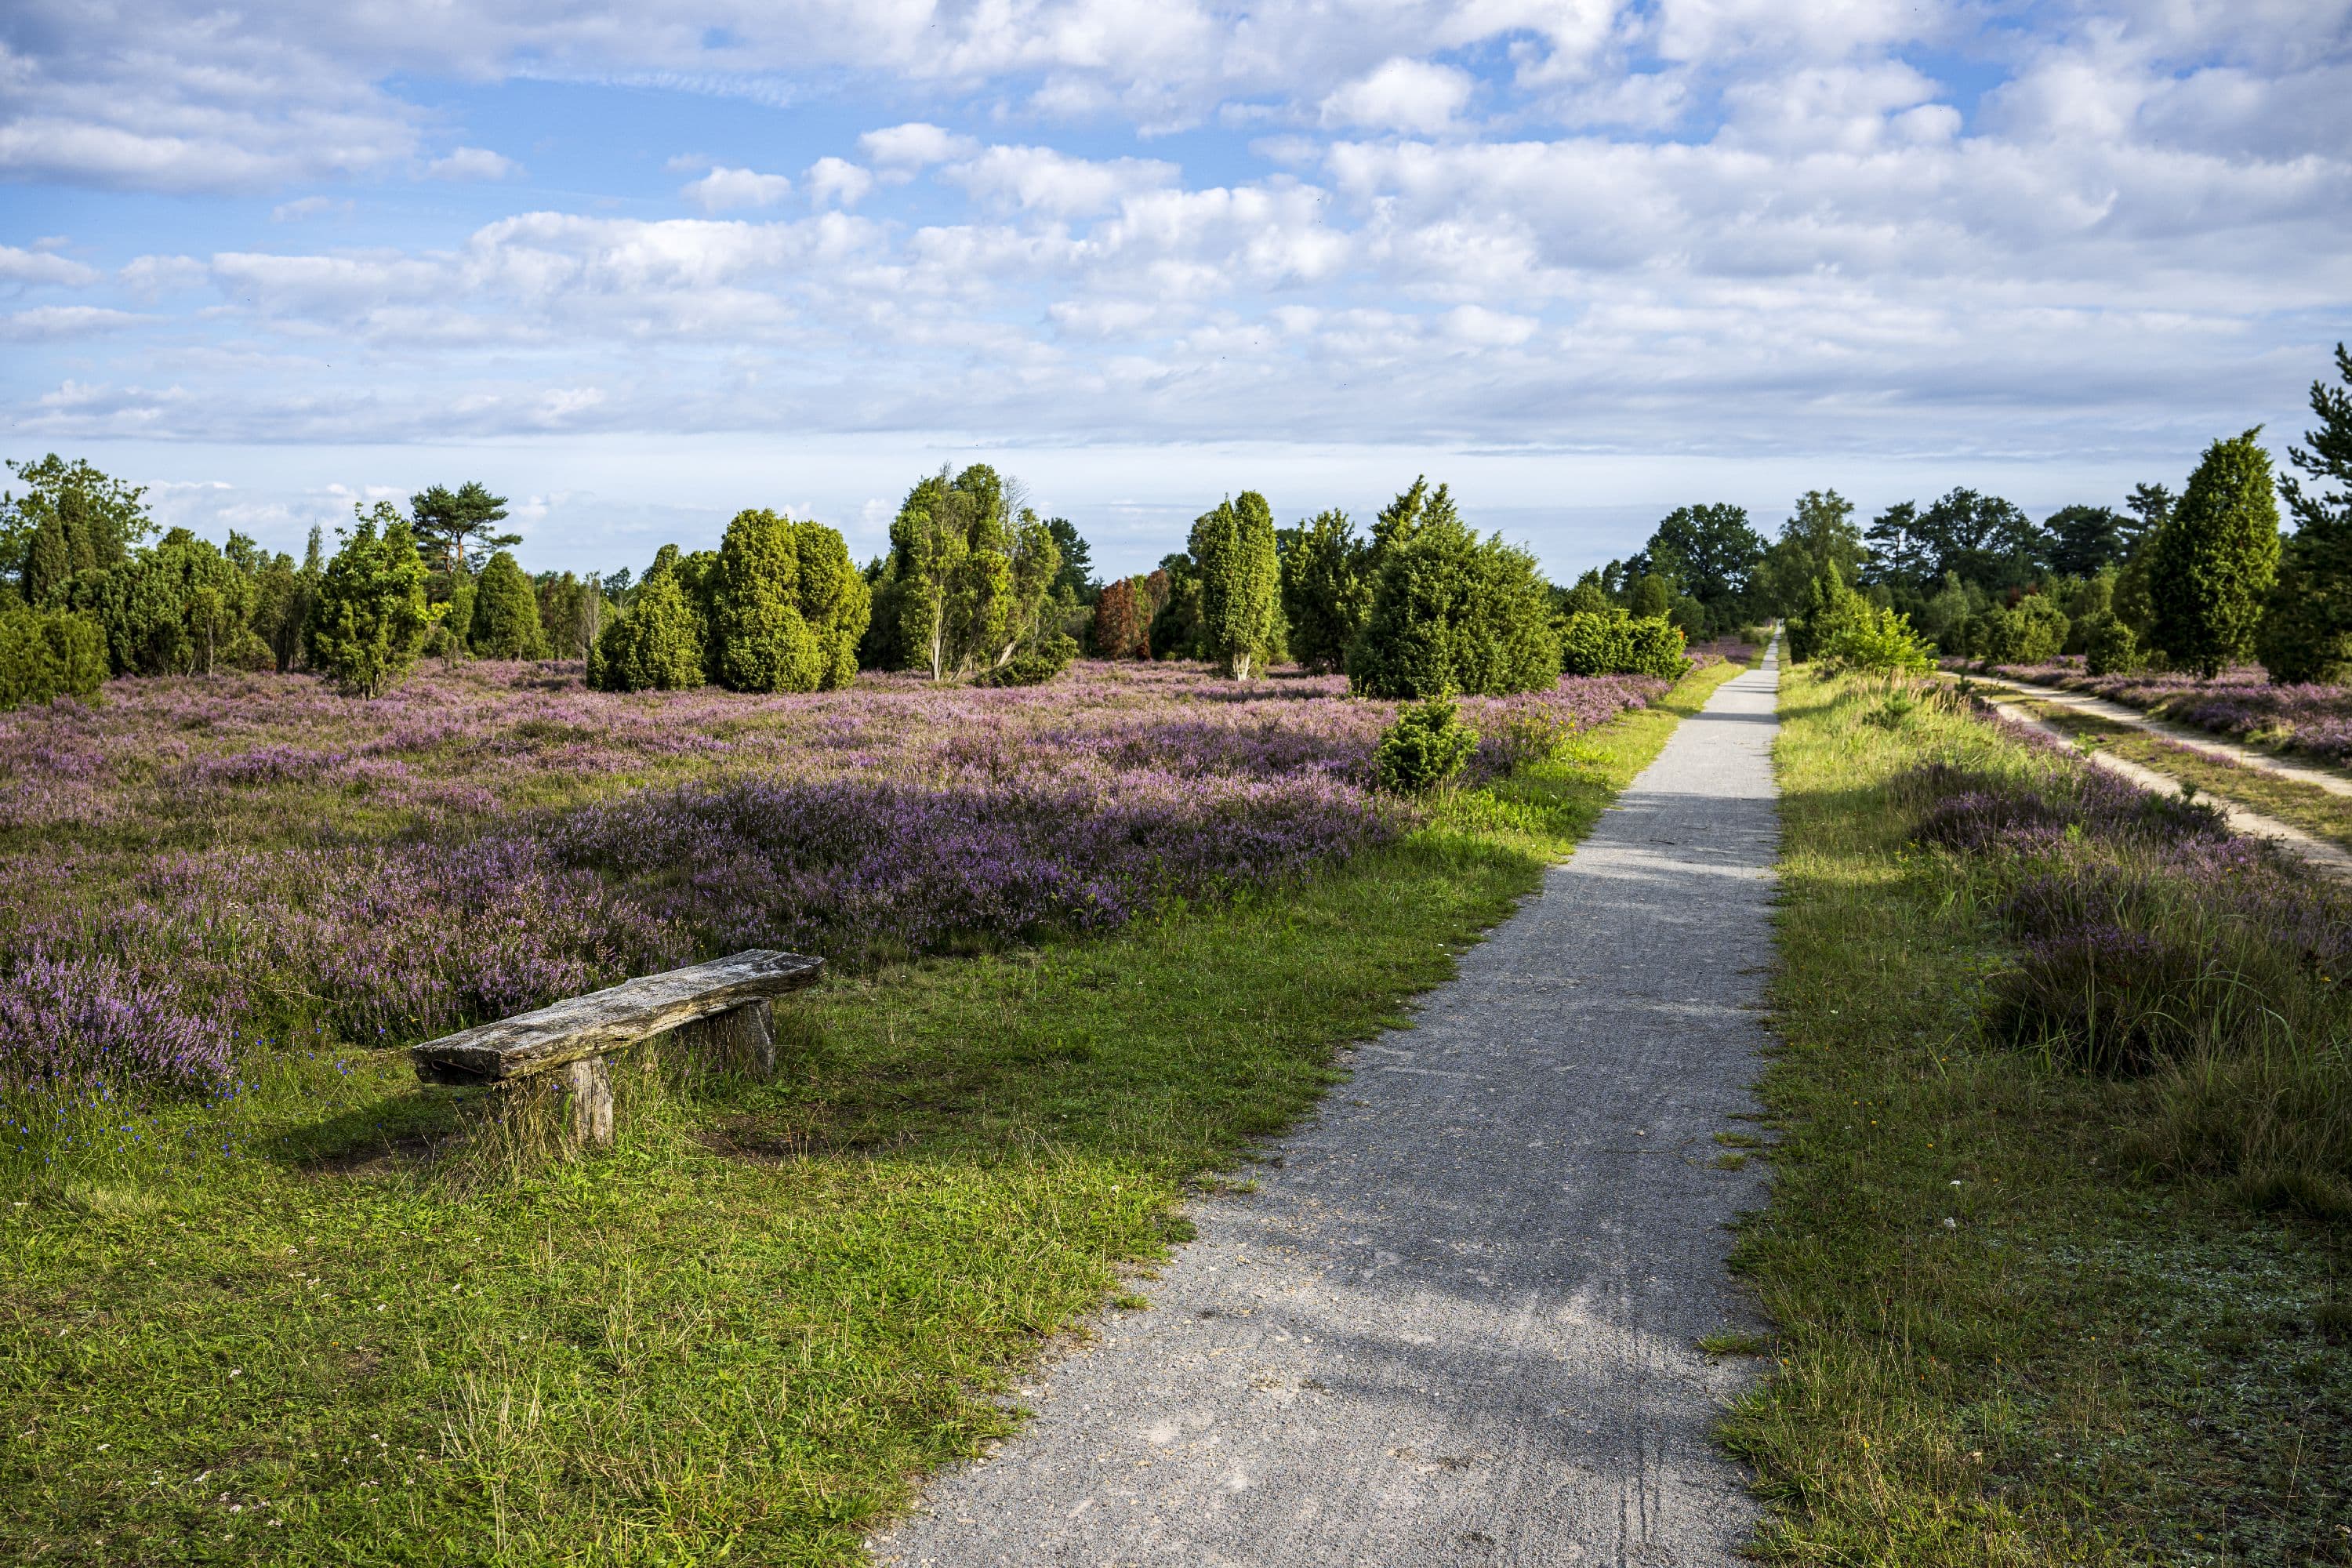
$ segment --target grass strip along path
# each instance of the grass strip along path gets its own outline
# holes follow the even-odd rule
[[[2056,762],[1927,689],[1820,680],[1801,670],[1784,680],[1780,758],[1785,842],[1775,1023],[1784,1043],[1763,1084],[1778,1128],[1773,1200],[1747,1227],[1735,1259],[1780,1327],[1766,1352],[1770,1377],[1738,1406],[1725,1432],[1773,1505],[1762,1554],[1773,1562],[1920,1565],[2071,1563],[2293,1564],[2352,1563],[2352,1233],[2341,1180],[2305,1171],[2287,1180],[2177,1158],[2168,1142],[2189,1121],[2220,1142],[2270,1106],[2298,1105],[2306,1130],[2345,1110],[2344,1063],[2306,1063],[2308,1099],[2233,1100],[2233,1063],[2100,1076],[2002,1038],[1990,1021],[2020,960],[1998,893],[1966,859],[1915,843],[1921,817],[1904,784],[1928,762],[2026,780]]]
[[[1106,938],[839,977],[777,1011],[787,1068],[776,1081],[636,1094],[609,1157],[499,1170],[488,1136],[472,1161],[418,1165],[397,1141],[441,1117],[397,1056],[286,1060],[248,1096],[121,1130],[177,1154],[11,1194],[0,1247],[0,1558],[31,1563],[846,1563],[928,1470],[1012,1429],[997,1394],[1061,1332],[1188,1232],[1177,1205],[1193,1184],[1289,1123],[1339,1079],[1338,1047],[1398,1022],[1402,1001],[1450,977],[1457,951],[1505,916],[1736,666],[1715,666],[1508,780],[1447,802],[1429,826],[1276,898],[1165,915]]]

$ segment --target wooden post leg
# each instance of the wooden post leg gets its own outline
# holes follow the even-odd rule
[[[742,1072],[764,1079],[773,1075],[776,1059],[772,1004],[762,999],[681,1026],[673,1034],[686,1059],[705,1069]]]
[[[596,1056],[572,1064],[564,1069],[571,1109],[572,1140],[583,1147],[607,1147],[614,1142],[614,1099],[606,1058]]]
[[[772,1003],[762,999],[735,1010],[729,1016],[736,1037],[734,1049],[739,1068],[764,1079],[773,1077],[777,1065]]]

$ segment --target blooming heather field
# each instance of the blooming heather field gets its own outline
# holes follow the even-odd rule
[[[2273,685],[2260,666],[2234,667],[2210,681],[2185,673],[2143,671],[2095,677],[2085,673],[2079,659],[2069,658],[2044,665],[1993,667],[1990,673],[2074,689],[2138,708],[2170,720],[2231,737],[2284,744],[2329,763],[2352,765],[2352,689],[2319,684]]]
[[[1400,832],[1412,808],[1370,789],[1373,747],[1393,705],[1347,699],[1342,679],[1286,677],[1239,684],[1166,665],[1088,665],[1046,688],[937,689],[908,677],[866,677],[849,692],[794,696],[588,692],[576,667],[487,664],[420,675],[381,700],[351,701],[300,676],[114,681],[96,710],[68,702],[0,717],[0,1072],[19,1082],[215,1085],[232,1077],[240,1051],[315,1042],[396,1045],[625,977],[749,944],[796,948],[857,963],[1111,927],[1165,905],[1276,884]],[[1488,777],[1665,689],[1655,679],[1568,678],[1549,692],[1462,704],[1482,736],[1473,773]]]

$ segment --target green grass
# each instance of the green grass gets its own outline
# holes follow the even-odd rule
[[[2016,704],[2041,721],[2075,739],[2086,750],[2097,750],[2151,769],[2214,796],[2240,805],[2339,845],[2352,847],[2352,797],[2336,794],[2312,784],[2233,761],[2125,723],[2047,702],[2028,700]]]
[[[1171,914],[1109,938],[839,977],[779,1010],[784,1068],[773,1081],[681,1084],[625,1069],[623,1139],[612,1153],[562,1164],[500,1158],[513,1141],[483,1110],[420,1091],[396,1055],[287,1061],[233,1102],[149,1115],[77,1113],[9,1165],[0,1248],[0,1552],[8,1562],[138,1563],[826,1563],[856,1561],[863,1534],[908,1502],[922,1473],[1012,1429],[1011,1377],[1095,1309],[1149,1310],[1136,1277],[1188,1232],[1177,1205],[1194,1184],[1215,1184],[1341,1078],[1338,1048],[1403,1021],[1406,999],[1451,975],[1454,955],[1513,907],[1730,668],[1716,668],[1500,786],[1448,800],[1426,829],[1279,897]]]
[[[1946,858],[1912,848],[1887,781],[1930,756],[1990,768],[2021,765],[2021,748],[1944,702],[1922,700],[1891,720],[1884,689],[1819,682],[1800,671],[1784,678],[1780,753],[1785,833],[1774,1016],[1782,1042],[1762,1085],[1776,1126],[1774,1197],[1745,1227],[1734,1258],[1778,1326],[1767,1379],[1733,1411],[1724,1433],[1772,1506],[1759,1552],[1769,1562],[1888,1565],[2126,1563],[2280,1564],[2352,1562],[2352,1348],[2344,1331],[2352,1253],[2342,1224],[2249,1211],[2229,1180],[2151,1174],[2135,1163],[2136,1132],[2162,1113],[2163,1081],[2089,1078],[1990,1040],[1978,1026],[1986,984],[2011,959],[1996,920]]]

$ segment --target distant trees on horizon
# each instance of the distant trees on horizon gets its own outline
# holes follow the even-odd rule
[[[645,574],[523,572],[503,499],[474,480],[359,509],[331,555],[317,528],[300,562],[234,531],[220,547],[181,527],[157,534],[140,488],[57,455],[7,466],[17,488],[0,497],[0,706],[94,691],[104,676],[310,669],[360,693],[383,690],[423,657],[584,659],[592,684],[609,690],[715,684],[766,691],[837,689],[864,668],[919,670],[934,681],[1047,679],[1075,657],[1205,659],[1242,680],[1289,661],[1381,698],[1525,689],[1597,665],[1667,669],[1684,643],[1785,617],[1799,642],[1832,607],[1847,625],[1867,605],[1871,637],[1918,635],[1946,655],[2022,664],[2077,653],[2096,671],[2155,662],[2207,675],[2256,654],[2277,681],[2352,679],[2352,355],[2336,346],[2337,384],[2311,384],[2315,426],[2287,455],[2298,473],[2274,477],[2258,429],[2214,441],[2181,489],[2143,482],[2117,505],[2071,503],[2036,522],[2009,500],[1964,487],[1885,508],[1865,524],[1835,489],[1807,490],[1769,542],[1737,503],[1695,502],[1666,513],[1637,552],[1554,586],[1525,551],[1469,529],[1447,487],[1418,477],[1363,529],[1336,508],[1281,527],[1265,495],[1243,488],[1196,518],[1185,544],[1151,572],[1097,583],[1087,542],[1067,518],[1040,518],[1017,480],[981,463],[918,479],[893,520],[888,551],[859,568],[836,530],[760,508],[737,513],[716,552],[664,547]]]

